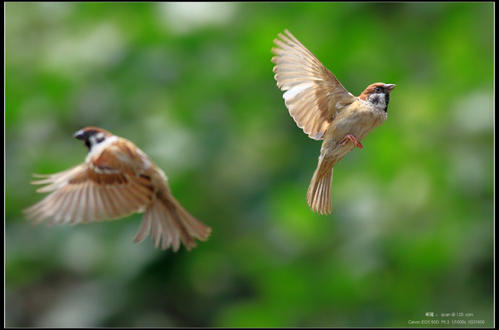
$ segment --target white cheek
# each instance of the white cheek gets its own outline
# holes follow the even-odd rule
[[[93,144],[88,154],[87,153],[86,161],[88,162],[90,158],[94,157],[94,156],[99,154],[107,147],[118,140],[116,136],[111,136],[103,141],[102,143],[97,144]],[[94,137],[90,137],[91,140]],[[94,141],[91,142],[95,143]]]
[[[385,99],[385,94],[381,93],[377,94],[373,94],[368,97],[369,101],[378,107],[385,107],[386,104]]]

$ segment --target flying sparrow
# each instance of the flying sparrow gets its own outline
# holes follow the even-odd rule
[[[144,213],[142,224],[135,238],[136,243],[141,242],[150,233],[156,246],[164,250],[170,247],[177,251],[182,241],[188,251],[196,245],[195,238],[204,241],[210,236],[211,228],[203,224],[186,211],[173,196],[168,185],[167,178],[162,170],[154,164],[149,157],[129,140],[116,136],[103,129],[95,127],[87,127],[75,132],[74,137],[83,141],[89,150],[84,163],[65,171],[50,175],[35,175],[44,179],[32,182],[34,184],[47,184],[36,192],[52,192],[36,204],[25,210],[26,216],[38,223],[49,217],[52,223],[68,223],[72,224],[85,223],[107,219],[117,219],[136,212]]]
[[[361,140],[372,130],[383,123],[386,119],[390,93],[395,86],[394,84],[376,83],[369,85],[357,98],[348,92],[336,78],[310,51],[286,29],[285,35],[280,33],[274,41],[277,47],[271,49],[275,56],[271,59],[275,65],[273,69],[278,87],[284,92],[283,97],[290,114],[296,123],[310,138],[323,141],[317,167],[310,183],[307,194],[307,202],[312,210],[321,214],[328,214],[332,212],[331,205],[331,190],[332,170],[336,163],[355,147],[362,148]]]

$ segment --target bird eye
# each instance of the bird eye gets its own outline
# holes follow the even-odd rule
[[[378,93],[382,92],[382,88],[378,86],[378,87],[375,88],[375,92]]]

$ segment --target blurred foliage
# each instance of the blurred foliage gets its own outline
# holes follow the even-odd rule
[[[258,326],[406,327],[410,320],[430,319],[424,313],[465,312],[486,323],[481,326],[493,327],[493,3],[13,3],[6,3],[5,22],[6,306],[6,326]],[[31,226],[20,211],[42,198],[29,183],[32,173],[53,173],[81,163],[87,151],[71,134],[87,125],[99,126],[135,142],[167,173],[174,196],[191,212],[214,229],[211,238],[192,251],[164,252],[154,249],[150,238],[138,246],[131,241],[142,216],[134,215],[122,220],[75,226]],[[292,121],[273,78],[271,52],[274,38],[287,27],[357,96],[371,82],[397,83],[390,102],[388,120],[363,141],[365,148],[352,151],[336,167],[333,183],[333,215],[315,215],[306,207],[306,190],[319,156],[320,142],[309,139]]]

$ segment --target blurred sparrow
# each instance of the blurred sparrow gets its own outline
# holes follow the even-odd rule
[[[317,168],[312,178],[307,194],[308,204],[312,210],[321,214],[328,214],[332,212],[331,205],[331,190],[332,170],[335,164],[355,147],[362,148],[361,140],[372,130],[386,120],[390,93],[395,86],[394,84],[376,83],[369,85],[357,98],[348,92],[335,77],[316,57],[286,29],[285,35],[280,33],[278,39],[273,40],[277,47],[271,50],[275,55],[271,61],[276,64],[273,69],[278,87],[285,92],[283,97],[290,114],[298,126],[311,138],[317,140],[323,140]]]
[[[74,137],[83,140],[89,151],[84,163],[65,171],[50,175],[37,176],[45,178],[31,183],[36,184],[47,184],[37,192],[52,192],[41,201],[25,210],[27,217],[34,219],[37,224],[47,218],[51,218],[51,223],[87,223],[107,219],[117,219],[136,212],[145,212],[141,226],[135,238],[135,242],[141,242],[150,233],[156,246],[164,250],[170,247],[177,251],[182,241],[188,251],[196,245],[195,238],[205,241],[210,234],[211,228],[201,223],[184,209],[171,193],[164,172],[154,164],[145,153],[128,140],[114,135],[103,129],[95,127],[87,127],[76,132]]]

